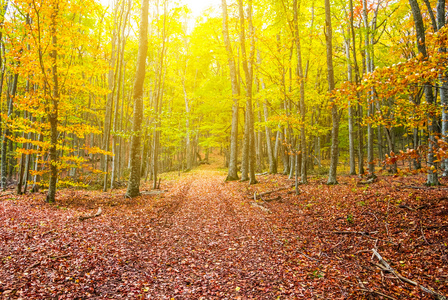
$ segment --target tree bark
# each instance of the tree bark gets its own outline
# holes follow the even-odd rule
[[[145,77],[145,72],[148,44],[148,20],[149,0],[143,0],[142,2],[141,19],[139,37],[139,46],[138,51],[136,76],[134,84],[133,98],[134,102],[134,113],[131,139],[130,162],[131,167],[126,196],[131,198],[140,195],[139,186],[140,188],[140,169],[141,157],[139,157],[140,153],[141,139],[141,127],[143,116],[143,88]]]
[[[117,27],[118,9],[119,5],[117,4],[115,8],[114,15],[114,25],[112,39],[112,46],[111,57],[109,65],[110,69],[108,75],[108,88],[110,91],[106,97],[106,103],[104,124],[104,128],[102,146],[105,151],[109,151],[110,147],[110,135],[112,119],[112,113],[114,96],[117,71],[113,69],[117,69],[116,61],[117,59],[116,54],[117,52],[115,48],[117,43],[116,44],[116,40],[118,35],[116,27]],[[108,179],[109,159],[107,154],[104,154],[101,158],[101,167],[104,171],[103,186],[103,191],[107,191]]]
[[[9,126],[6,125],[4,130],[2,142],[1,157],[1,186],[4,191],[7,186],[8,164],[7,154],[9,137],[8,137],[11,133]],[[8,118],[11,118],[13,114],[13,100],[15,96],[17,89],[18,78],[19,74],[18,73],[13,75],[13,80],[10,87],[7,92],[8,98],[7,96],[8,102]]]
[[[356,175],[356,163],[355,158],[354,137],[353,114],[353,108],[349,99],[348,106],[348,119],[349,141],[349,159],[350,175]],[[353,79],[352,65],[350,51],[350,29],[348,32],[348,38],[345,38],[344,43],[345,41],[345,49],[347,64],[347,80],[352,83]]]
[[[427,180],[426,184],[432,186],[439,185],[437,170],[437,163],[435,162],[436,158],[434,152],[434,147],[438,144],[435,140],[435,135],[437,131],[437,123],[436,116],[432,115],[428,115],[428,133],[429,137],[428,146],[427,162],[429,167],[428,169]],[[426,59],[428,55],[427,54],[425,40],[425,32],[423,20],[419,6],[416,0],[409,0],[410,5],[414,20],[416,31],[417,42],[418,52],[422,55],[422,59]],[[432,84],[427,83],[424,88],[425,94],[425,99],[427,103],[431,105],[435,102],[432,88]]]
[[[338,146],[339,118],[338,109],[335,103],[333,98],[329,100],[334,103],[332,103],[331,115],[332,117],[331,151],[330,162],[329,176],[327,184],[337,184],[337,178],[336,178],[338,159]],[[332,28],[331,21],[330,0],[325,0],[325,15],[326,47],[327,69],[328,82],[329,88],[329,92],[332,92],[335,86],[334,79],[333,61],[332,46]]]
[[[370,28],[368,20],[367,9],[367,0],[362,0],[363,9],[362,12],[362,16],[364,24],[365,32],[364,38],[365,56],[365,70],[367,74],[372,71],[370,68],[370,45],[369,40]],[[374,160],[373,149],[373,131],[372,124],[369,122],[367,125],[367,158],[368,168],[370,175],[374,175],[374,168],[375,168],[373,160]],[[367,115],[372,118],[373,112],[373,107],[372,100],[373,94],[369,91],[367,101]]]
[[[302,54],[300,36],[298,22],[299,8],[299,4],[297,0],[294,0],[294,29],[294,33],[297,55],[297,77],[299,88],[300,100],[299,104],[301,119],[302,124],[300,130],[300,151],[302,155],[301,166],[301,183],[306,185],[307,181],[307,171],[306,162],[308,157],[307,152],[305,130],[306,115],[305,98],[305,76],[303,71],[302,60]]]
[[[439,80],[441,81],[441,85],[439,93],[440,93],[440,105],[442,106],[441,135],[444,140],[448,142],[448,77],[446,71],[439,76]],[[439,0],[437,3],[437,25],[439,30],[445,26],[446,19],[445,18],[445,0]],[[448,158],[442,161],[443,172],[443,176],[448,176]],[[447,48],[442,47],[438,51],[443,53],[447,52]]]
[[[223,36],[227,54],[228,62],[230,73],[232,93],[233,102],[232,111],[232,117],[230,145],[230,154],[228,174],[225,181],[238,180],[237,168],[237,164],[238,124],[238,106],[239,88],[234,57],[230,42],[229,35],[228,24],[227,5],[226,0],[222,0],[223,26]]]
[[[58,163],[58,157],[57,146],[58,132],[57,128],[58,122],[59,88],[58,76],[57,61],[58,52],[57,54],[57,46],[56,23],[59,11],[59,0],[55,0],[51,17],[50,34],[51,34],[53,50],[51,50],[52,68],[51,67],[52,81],[52,91],[48,115],[48,119],[50,123],[51,136],[51,140],[49,153],[50,157],[50,174],[49,187],[46,199],[46,201],[50,203],[55,202],[55,197],[57,185],[58,169],[57,165]]]
[[[362,121],[363,111],[361,105],[358,104],[357,115],[357,126],[358,148],[358,172],[361,176],[364,172],[364,153],[363,136]],[[352,45],[353,63],[355,74],[355,82],[359,85],[360,77],[359,70],[357,62],[356,51],[356,37],[354,29],[354,17],[353,0],[349,0],[350,18],[349,17],[350,23],[350,29],[351,33]],[[359,93],[357,93],[358,100],[360,98]]]
[[[253,123],[254,118],[253,114],[252,99],[253,71],[254,51],[254,35],[252,23],[252,0],[249,0],[248,5],[248,16],[250,44],[251,44],[249,56],[248,58],[246,48],[245,18],[242,0],[238,0],[240,23],[240,40],[243,63],[243,70],[245,74],[246,84],[245,88],[246,92],[246,115],[245,134],[243,152],[243,160],[246,159],[246,163],[248,167],[248,172],[243,172],[242,170],[242,180],[244,180],[243,176],[247,174],[250,185],[257,183],[255,176],[255,166],[256,162],[254,126]]]

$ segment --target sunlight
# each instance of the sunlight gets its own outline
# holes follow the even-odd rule
[[[219,8],[221,1],[219,0],[182,0],[182,3],[186,4],[191,10],[194,17],[198,17],[203,11],[211,7],[215,8]]]
[[[216,9],[220,7],[221,0],[180,0],[180,3],[188,6],[191,11],[193,16],[196,17],[200,16],[203,11],[210,8],[214,8]],[[100,0],[98,1],[107,7],[108,6],[112,7],[116,1],[117,0]],[[174,3],[177,7],[178,3],[177,2],[171,1],[170,5]]]

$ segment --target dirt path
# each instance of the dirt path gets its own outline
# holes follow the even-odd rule
[[[166,197],[168,201],[176,204],[162,214],[157,229],[158,233],[149,246],[154,266],[154,274],[150,293],[157,297],[175,296],[196,298],[200,296],[224,298],[235,298],[242,294],[246,297],[251,294],[256,298],[273,298],[277,294],[285,294],[284,290],[290,283],[283,273],[284,259],[272,250],[279,246],[279,242],[269,226],[263,213],[259,209],[248,206],[246,202],[223,182],[223,178],[214,176],[212,172],[205,171],[181,181],[178,190]],[[158,264],[166,267],[155,267]]]

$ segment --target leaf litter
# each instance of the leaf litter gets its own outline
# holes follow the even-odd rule
[[[300,186],[300,195],[295,195],[290,187],[293,181],[282,175],[259,176],[260,183],[250,186],[245,182],[224,182],[223,173],[204,170],[190,173],[164,183],[164,194],[145,194],[133,199],[124,199],[124,189],[108,193],[67,190],[59,191],[57,205],[46,205],[44,194],[4,197],[0,203],[0,293],[3,298],[41,299],[46,298],[63,299],[84,298],[173,299],[364,299],[430,299],[429,295],[416,286],[410,285],[380,267],[371,250],[375,249],[398,274],[444,295],[448,295],[448,233],[448,197],[445,188],[423,188],[423,178],[414,176],[405,178],[381,177],[376,183],[359,186],[357,177],[341,177],[339,186],[327,186],[322,178],[312,177],[309,184]],[[93,214],[100,206],[103,214],[84,221],[79,220],[79,216]],[[253,196],[275,190],[271,195],[254,200]]]

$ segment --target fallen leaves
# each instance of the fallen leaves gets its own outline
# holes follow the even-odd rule
[[[391,267],[404,276],[434,289],[440,294],[448,294],[447,273],[447,252],[448,198],[442,189],[407,189],[402,186],[424,183],[420,177],[387,179],[359,187],[355,177],[339,178],[341,185],[327,186],[318,178],[310,180],[310,184],[301,186],[301,195],[296,195],[278,187],[291,186],[291,181],[280,175],[259,176],[260,184],[250,186],[240,182],[223,183],[224,177],[213,171],[196,171],[168,184],[166,193],[146,195],[132,199],[124,199],[122,190],[112,193],[61,191],[57,207],[44,204],[44,195],[23,196],[0,202],[0,290],[2,297],[36,299],[55,297],[61,299],[86,298],[135,298],[170,299],[227,298],[256,299],[293,298],[362,299],[369,295],[405,299],[425,299],[426,295],[420,290],[394,279],[371,263],[371,249],[375,248],[390,260]],[[254,192],[258,195],[275,190],[270,197],[281,197],[281,201],[260,202],[270,213],[252,205]],[[80,222],[77,217],[90,214],[97,207],[103,207],[102,216]]]

